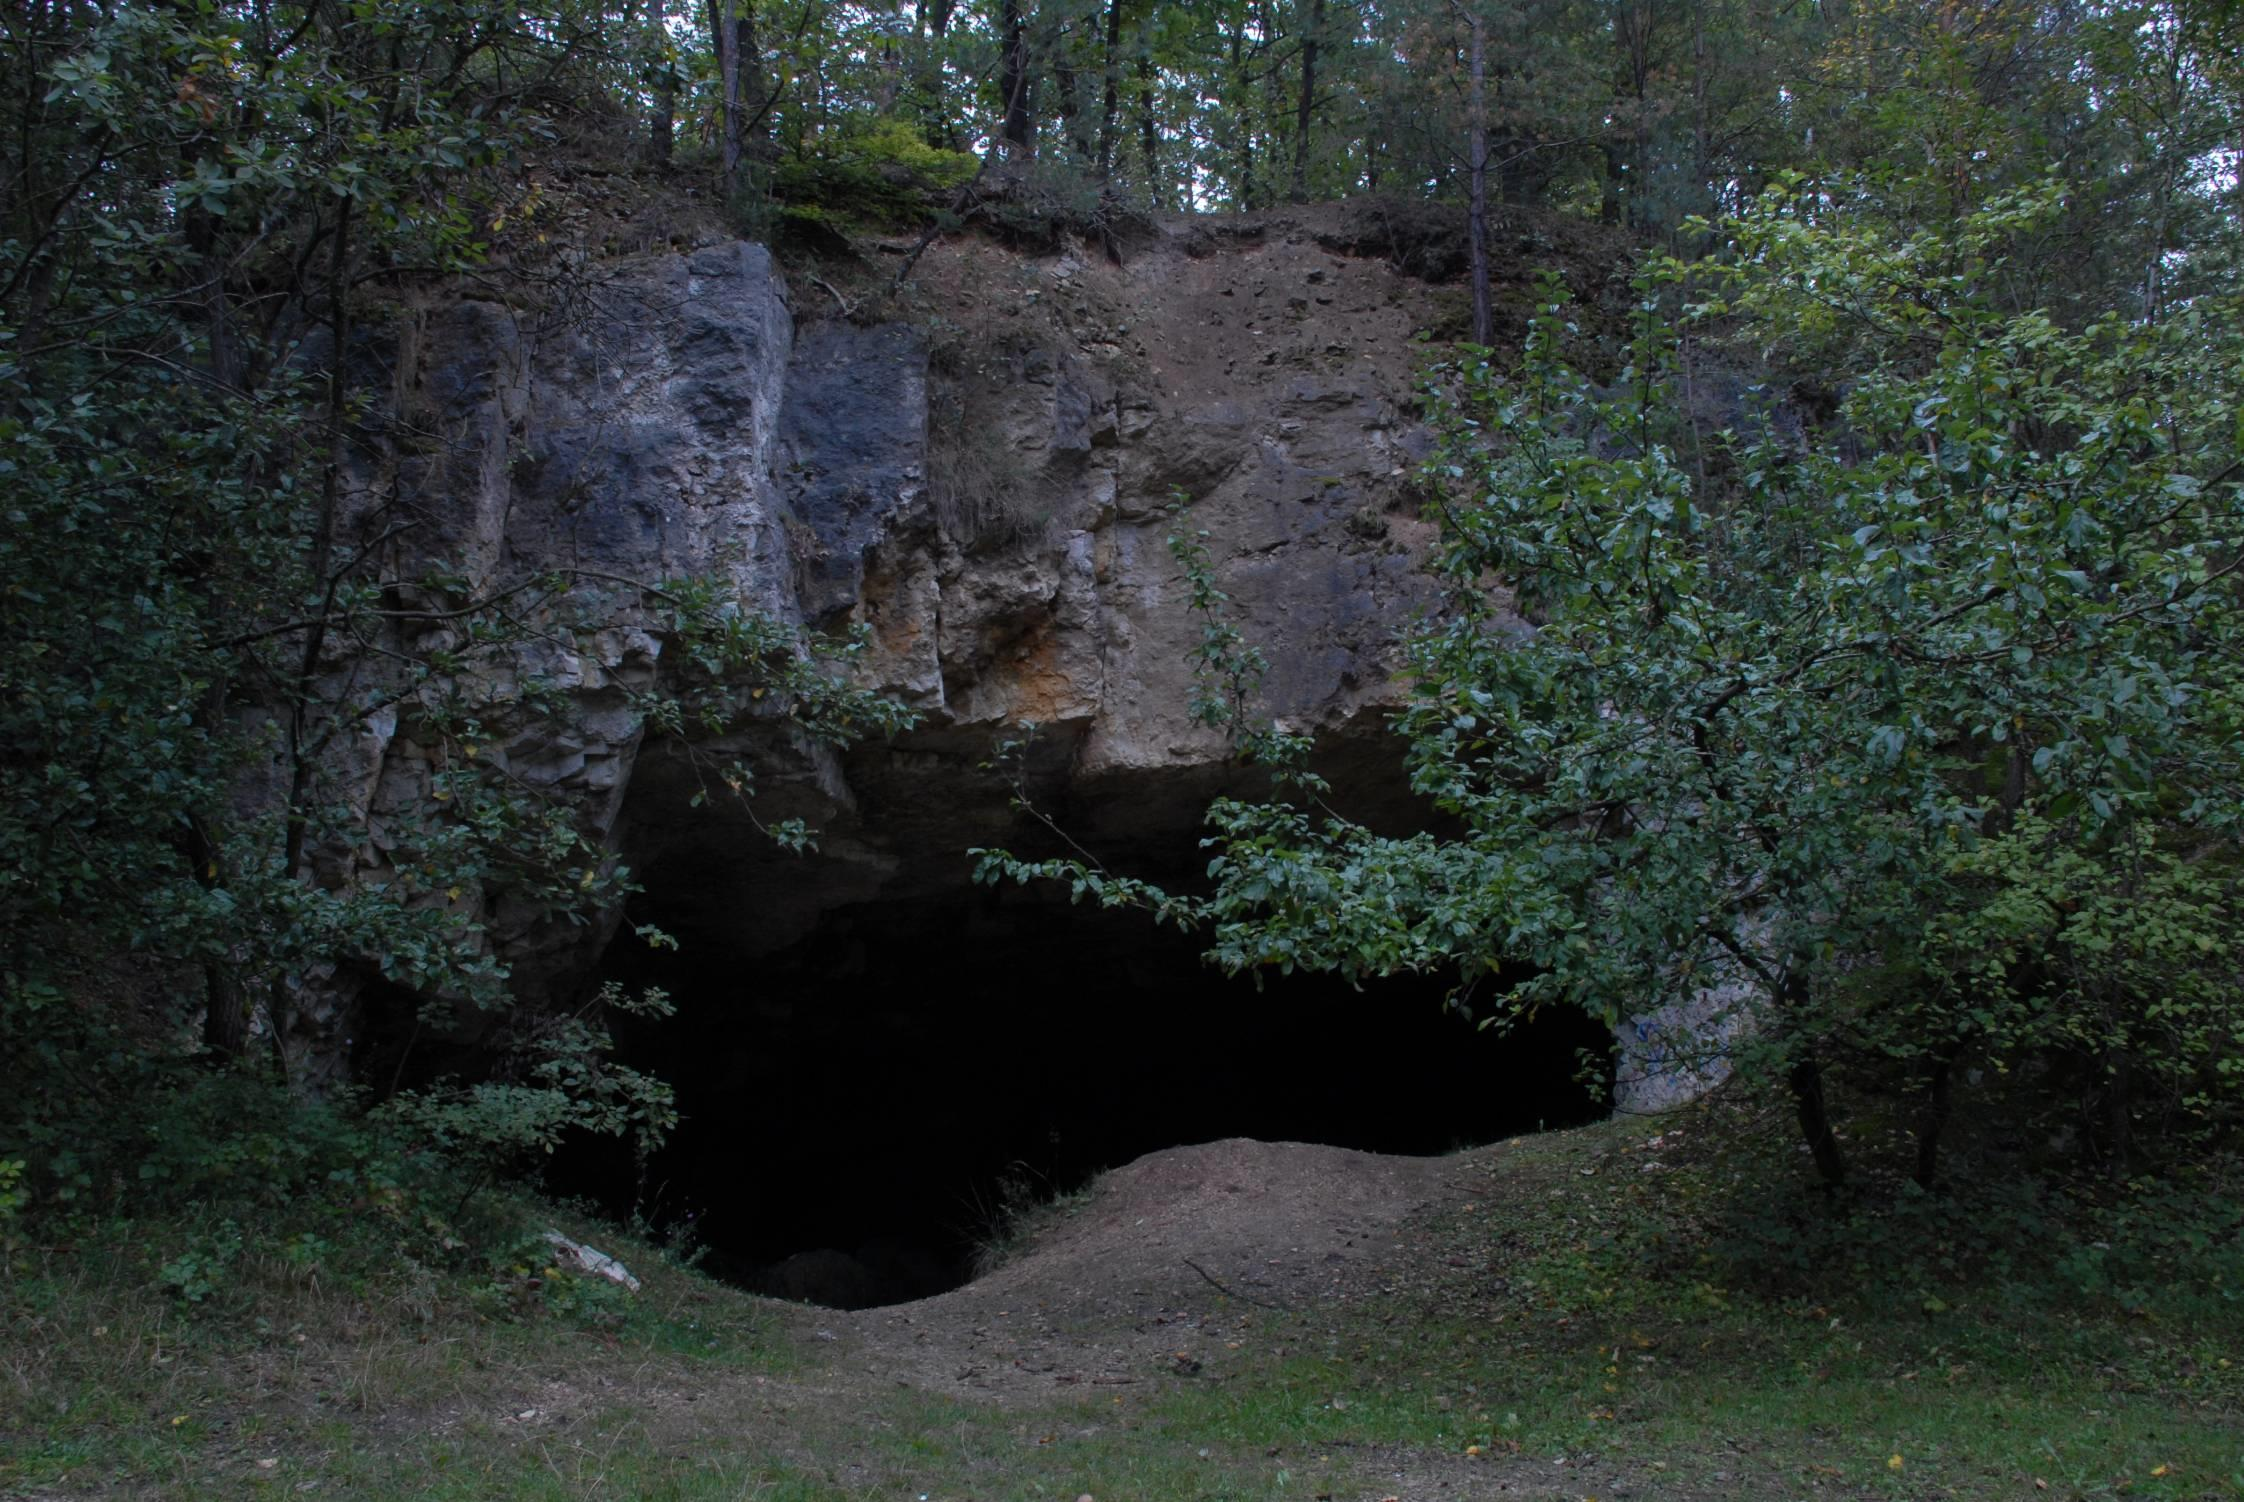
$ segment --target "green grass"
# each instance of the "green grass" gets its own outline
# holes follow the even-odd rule
[[[1821,1481],[1857,1495],[2244,1497],[2244,1302],[2239,1301],[2235,1247],[2170,1224],[2108,1253],[2170,1276],[2156,1287],[2077,1288],[2055,1274],[2069,1243],[2027,1246],[1997,1223],[2005,1204],[1945,1203],[1897,1233],[1893,1216],[1782,1189],[1783,1171],[1758,1162],[1741,1199],[1737,1121],[1721,1154],[1662,1145],[1656,1182],[1641,1169],[1655,1128],[1619,1122],[1516,1144],[1481,1202],[1424,1229],[1438,1275],[1377,1302],[1314,1317],[1290,1336],[1304,1347],[1222,1390],[1179,1388],[1174,1421],[1243,1449],[1394,1446],[1486,1459],[1589,1454],[1646,1482],[1737,1489],[1740,1475],[1760,1474],[1776,1493]],[[2111,1206],[2114,1216],[2185,1213],[2188,1202],[2159,1195]],[[1790,1240],[1822,1248],[1803,1268],[1769,1228],[1794,1222]],[[1880,1228],[1874,1245],[1821,1244],[1863,1227]],[[2098,1220],[2079,1235],[2127,1235]],[[1865,1195],[1903,1192],[1872,1180]]]
[[[819,1319],[743,1297],[612,1234],[586,1231],[646,1278],[638,1299],[562,1285],[527,1301],[406,1269],[344,1285],[251,1256],[213,1308],[189,1310],[148,1283],[172,1231],[147,1225],[102,1241],[0,1257],[0,1496],[296,1497],[800,1499],[1301,1499],[1492,1493],[1571,1500],[1626,1486],[1638,1498],[2244,1498],[2244,1319],[2218,1182],[2048,1203],[2000,1195],[1881,1210],[1875,1178],[1847,1205],[1790,1185],[1747,1124],[1684,1118],[1681,1130],[1625,1122],[1519,1141],[1490,1156],[1482,1194],[1406,1231],[1414,1255],[1385,1288],[1295,1313],[1231,1310],[1234,1337],[1204,1375],[1083,1389],[1027,1406],[908,1389],[878,1370],[874,1353],[810,1336]]]
[[[1594,1455],[1700,1482],[1747,1465],[1779,1477],[1824,1478],[1896,1495],[2014,1496],[2040,1478],[2065,1495],[2244,1496],[2244,1450],[2234,1402],[2179,1403],[2171,1390],[1989,1358],[1971,1330],[1900,1332],[1865,1340],[1804,1315],[1797,1329],[1756,1329],[1740,1319],[1700,1319],[1677,1331],[1643,1319],[1607,1330],[1535,1329],[1526,1340],[1474,1339],[1454,1329],[1421,1330],[1397,1346],[1338,1356],[1288,1359],[1224,1389],[1181,1390],[1167,1401],[1166,1423],[1242,1451],[1271,1447],[1293,1453],[1401,1444],[1456,1457]],[[1674,1337],[1698,1343],[1673,1351]]]
[[[105,1226],[66,1248],[13,1248],[0,1258],[0,1498],[20,1490],[165,1495],[280,1495],[307,1480],[362,1496],[605,1495],[577,1439],[547,1454],[545,1425],[511,1418],[537,1408],[554,1372],[625,1399],[635,1376],[716,1384],[771,1381],[796,1359],[771,1309],[665,1262],[652,1247],[630,1248],[646,1289],[634,1299],[604,1284],[544,1279],[549,1297],[524,1300],[534,1281],[505,1266],[489,1276],[438,1275],[410,1266],[328,1280],[274,1258],[246,1257],[205,1307],[190,1307],[156,1288],[152,1270],[193,1227],[147,1223]],[[740,1495],[743,1476],[776,1486],[788,1478],[752,1460],[717,1466],[727,1490],[680,1490],[619,1442],[606,1458],[652,1486],[644,1495]],[[623,1245],[613,1234],[589,1233],[603,1245]],[[493,1466],[512,1474],[494,1491]]]

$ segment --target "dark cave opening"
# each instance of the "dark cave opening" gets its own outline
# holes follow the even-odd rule
[[[644,1166],[608,1145],[581,1144],[554,1164],[550,1186],[691,1237],[710,1272],[759,1291],[849,1308],[901,1302],[956,1286],[972,1276],[976,1251],[1011,1204],[1074,1190],[1098,1172],[1159,1149],[1241,1135],[1421,1155],[1602,1116],[1609,1100],[1611,1035],[1580,1014],[1551,1012],[1508,1032],[1481,1029],[1445,1003],[1446,980],[1401,978],[1354,988],[1326,976],[1228,978],[1202,963],[1196,942],[1137,915],[1072,906],[1050,894],[969,889],[953,897],[869,903],[829,913],[794,946],[752,957],[650,887],[611,948],[600,978],[668,990],[678,1013],[661,1023],[616,1020],[619,1056],[674,1083],[683,1122]],[[680,947],[656,950],[632,938],[632,925],[649,921],[676,933]]]

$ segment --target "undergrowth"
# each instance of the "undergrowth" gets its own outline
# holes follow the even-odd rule
[[[1078,1214],[1090,1201],[1093,1193],[1087,1185],[1064,1191],[1024,1163],[1016,1162],[1001,1175],[989,1198],[975,1206],[972,1265],[975,1277],[983,1277],[1018,1259],[1056,1226]]]

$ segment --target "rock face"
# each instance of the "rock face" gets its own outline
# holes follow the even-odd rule
[[[619,266],[563,312],[528,318],[492,303],[453,302],[414,319],[391,352],[399,390],[388,456],[359,478],[357,529],[376,538],[405,516],[402,564],[440,562],[486,590],[561,567],[583,572],[566,599],[566,625],[451,688],[479,706],[488,763],[572,809],[585,829],[666,899],[669,919],[751,956],[789,943],[835,906],[965,884],[968,846],[1032,840],[989,757],[1034,724],[1025,775],[1076,836],[1113,859],[1189,862],[1204,798],[1234,776],[1219,738],[1188,718],[1193,620],[1165,536],[1179,525],[1201,530],[1245,630],[1268,658],[1267,711],[1319,737],[1342,802],[1374,820],[1405,809],[1397,749],[1374,733],[1394,700],[1394,641],[1433,593],[1419,566],[1430,538],[1407,489],[1430,439],[1412,415],[1411,384],[1430,293],[1382,264],[1320,249],[1313,226],[1274,220],[1221,238],[1181,234],[1118,267],[1068,254],[1033,261],[972,241],[938,246],[921,267],[916,315],[875,325],[799,316],[767,251],[736,243]],[[922,715],[906,737],[837,754],[805,745],[774,716],[692,756],[646,733],[638,698],[662,671],[666,641],[628,609],[630,580],[710,576],[742,606],[812,630],[867,629],[869,677]],[[365,840],[315,854],[329,881],[382,879],[396,828],[429,803],[439,756],[407,703],[339,757],[338,782],[365,820]],[[577,926],[471,891],[521,994],[553,997],[582,986],[619,916]],[[824,830],[816,857],[777,852],[742,812],[692,804],[700,766],[737,754],[756,767],[760,819],[804,815]],[[299,1020],[298,1052],[340,1066],[357,983],[345,974]],[[411,646],[446,646],[441,597],[401,603],[429,616]],[[560,689],[557,704],[527,705],[517,691],[534,677]]]

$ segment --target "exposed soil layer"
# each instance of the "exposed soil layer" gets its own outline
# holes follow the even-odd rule
[[[1383,1155],[1308,1144],[1235,1138],[1154,1153],[1098,1179],[1086,1196],[1049,1216],[1016,1260],[962,1288],[912,1304],[851,1314],[804,1311],[811,1342],[832,1344],[830,1402],[861,1383],[866,1395],[903,1388],[1047,1416],[1054,1401],[1076,1403],[1089,1435],[1175,1384],[1263,1381],[1272,1362],[1386,1328],[1399,1337],[1480,1303],[1508,1269],[1487,1261],[1476,1236],[1460,1240],[1458,1226],[1497,1227],[1568,1191],[1554,1175],[1587,1172],[1566,1153],[1521,1154],[1508,1142],[1436,1157]],[[1597,1455],[1449,1454],[1400,1445],[1355,1454],[1333,1499],[1658,1497],[1673,1502],[1794,1495],[1762,1486],[1775,1479],[1736,1474],[1710,1490]],[[1601,1164],[1611,1150],[1603,1141],[1580,1145],[1584,1165]]]
[[[1043,1399],[1056,1387],[1131,1384],[1161,1373],[1217,1376],[1263,1312],[1295,1313],[1375,1287],[1399,1250],[1398,1230],[1409,1216],[1458,1193],[1460,1159],[1389,1156],[1308,1144],[1234,1138],[1154,1153],[1100,1178],[1082,1201],[1053,1216],[1019,1258],[954,1292],[908,1305],[852,1315],[844,1327],[885,1356],[898,1377],[922,1385]]]

